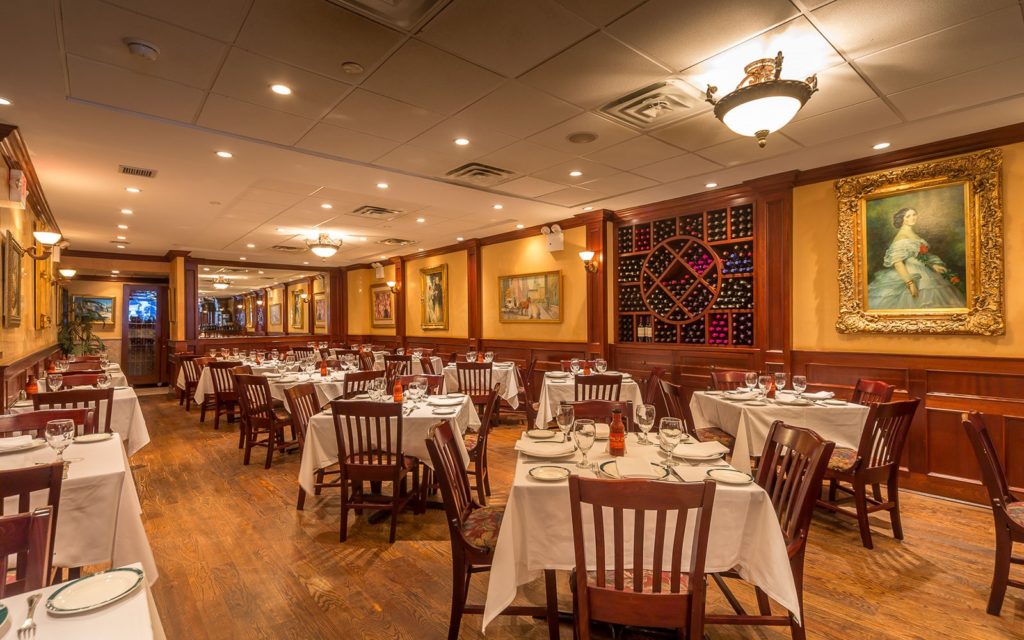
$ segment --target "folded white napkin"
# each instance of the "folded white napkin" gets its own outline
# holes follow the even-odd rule
[[[818,391],[816,392],[806,392],[801,396],[808,399],[819,400],[830,399],[834,397],[835,393],[828,391]]]
[[[710,441],[688,444],[680,444],[675,450],[676,455],[684,457],[704,457],[719,454],[724,454],[728,452],[728,448],[716,441]]]
[[[571,441],[563,443],[559,442],[543,441],[536,441],[528,440],[524,437],[516,442],[515,449],[528,455],[533,455],[547,457],[547,456],[566,455],[574,451],[574,445]]]
[[[610,434],[610,425],[603,423],[596,423],[595,426],[596,439],[607,439]]]
[[[663,474],[659,472],[649,461],[642,458],[634,457],[618,457],[616,460],[616,467],[621,478],[660,478]]]
[[[23,435],[12,437],[0,438],[0,450],[9,450],[23,447],[33,440],[31,435]]]
[[[738,392],[728,393],[725,397],[731,400],[752,400],[759,397],[759,393],[755,391],[754,392],[746,391]]]

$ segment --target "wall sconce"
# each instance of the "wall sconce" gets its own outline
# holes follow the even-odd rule
[[[264,305],[264,301],[262,297],[260,297],[255,300],[255,304],[258,306],[262,306]]]
[[[77,269],[67,268],[63,268],[58,270],[59,275],[64,278],[69,279],[73,278],[77,273]]]
[[[595,251],[584,250],[579,252],[579,256],[583,262],[585,270],[591,273],[596,273],[599,267],[598,262],[595,258]]]
[[[304,290],[299,296],[300,299],[302,303],[308,303],[309,301],[309,295]]]
[[[50,257],[54,247],[62,238],[61,234],[57,232],[43,231],[36,231],[32,233],[37,245],[35,252],[25,252],[29,257],[35,260],[44,260]]]
[[[400,288],[396,281],[391,280],[385,283],[389,288],[392,293],[396,294],[399,292]]]

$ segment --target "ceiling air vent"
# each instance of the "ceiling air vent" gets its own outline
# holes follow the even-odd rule
[[[124,165],[119,165],[119,173],[125,175],[136,177],[149,178],[155,178],[158,170]]]
[[[404,29],[408,29],[431,10],[441,0],[328,0],[336,5],[357,11],[371,17]]]
[[[382,221],[390,221],[402,216],[405,212],[402,210],[372,205],[364,205],[354,209],[348,215],[364,218]]]
[[[635,128],[646,130],[653,129],[695,114],[695,108],[701,101],[689,92],[680,81],[668,80],[639,89],[606,105],[601,109],[604,113]]]
[[[416,241],[412,240],[396,238],[387,238],[379,241],[378,240],[378,244],[386,245],[393,247],[400,247],[415,244]]]
[[[473,162],[461,166],[447,172],[446,176],[454,180],[478,186],[486,187],[496,185],[509,179],[515,175],[513,171],[479,163]]]
[[[297,246],[289,245],[275,245],[271,247],[273,250],[285,253],[300,253],[306,250],[306,248]]]

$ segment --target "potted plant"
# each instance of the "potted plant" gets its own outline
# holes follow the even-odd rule
[[[94,321],[98,319],[87,314],[70,316],[69,315],[61,325],[57,335],[58,343],[64,355],[91,355],[106,351],[105,343],[93,333],[92,326]]]

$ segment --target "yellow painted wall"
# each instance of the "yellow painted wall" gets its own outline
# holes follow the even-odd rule
[[[578,342],[587,342],[586,311],[586,273],[577,253],[585,248],[586,227],[575,227],[564,232],[564,249],[554,253],[547,251],[545,238],[539,234],[527,238],[481,247],[482,273],[482,331],[484,339]],[[561,270],[563,277],[563,322],[556,324],[501,323],[498,316],[499,303],[497,289],[499,276],[540,272]]]
[[[284,323],[287,322],[287,305],[284,298],[284,290],[283,286],[276,286],[267,289],[267,308],[266,312],[267,330],[268,333],[282,333],[284,330]],[[280,322],[271,324],[271,307],[276,304],[281,306]]]
[[[374,279],[374,269],[360,269],[347,272],[347,285],[346,292],[348,333],[352,335],[371,335],[392,336],[396,335],[395,327],[385,328],[375,328],[371,326],[370,303],[370,285],[378,284],[395,278],[395,268],[393,264],[387,264],[384,268],[385,277],[381,279]]]
[[[9,328],[0,328],[0,362],[7,363],[14,361],[25,355],[50,346],[56,343],[57,324],[59,320],[59,308],[54,308],[52,324],[45,329],[37,330],[35,319],[36,315],[34,290],[35,270],[34,260],[27,256],[23,256],[21,262],[21,326]],[[34,242],[32,232],[37,229],[32,226],[36,220],[35,216],[29,209],[0,208],[0,236],[5,237],[6,231],[10,230],[14,238],[25,250],[32,250]],[[7,174],[6,169],[0,172],[0,184],[7,185]],[[0,167],[5,166],[0,161]]]
[[[1016,258],[1024,249],[1024,143],[1003,147],[1004,163],[1002,175],[1005,275],[1006,335],[993,337],[971,336],[931,336],[856,334],[840,334],[834,329],[839,307],[837,242],[838,222],[838,205],[832,181],[798,187],[794,191],[793,240],[793,285],[792,308],[794,349],[886,353],[922,353],[959,356],[1023,357],[1024,350],[1024,262]]]
[[[406,278],[401,295],[405,295],[406,334],[410,336],[424,336],[454,338],[468,338],[468,265],[467,254],[464,250],[452,253],[407,261],[405,267]],[[448,330],[428,329],[421,328],[422,316],[422,300],[423,296],[420,269],[436,267],[447,263],[448,275],[449,321]]]

